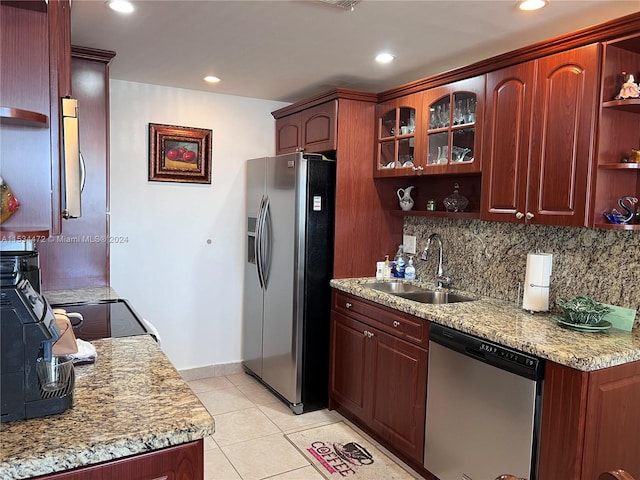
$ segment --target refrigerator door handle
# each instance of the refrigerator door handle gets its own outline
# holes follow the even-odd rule
[[[260,206],[258,209],[258,216],[256,222],[256,240],[254,244],[255,253],[256,259],[256,272],[258,275],[258,283],[260,284],[260,288],[264,288],[264,282],[262,278],[262,213],[264,209],[264,198],[263,196],[261,201],[260,199]]]
[[[263,256],[262,274],[265,289],[268,284],[272,258],[272,219],[270,209],[270,203],[267,195],[265,204],[264,223],[263,228],[264,244],[262,244],[264,248]]]
[[[256,264],[258,279],[261,289],[265,289],[265,285],[263,273],[263,246],[265,205],[266,197],[262,196],[257,218],[255,250]]]

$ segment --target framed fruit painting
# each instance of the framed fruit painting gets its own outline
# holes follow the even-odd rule
[[[156,181],[211,184],[211,176],[212,130],[196,128],[149,123],[149,181]]]

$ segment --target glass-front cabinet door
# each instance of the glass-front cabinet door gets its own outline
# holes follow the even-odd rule
[[[379,104],[377,108],[377,121],[378,119],[376,166],[373,174],[377,177],[391,177],[412,175],[421,171],[415,163],[419,150],[419,141],[416,134],[421,130],[421,115],[420,108],[422,104],[422,92]]]
[[[424,149],[422,158],[417,159],[415,163],[423,168],[422,174],[465,173],[481,172],[480,152],[481,148],[481,131],[484,84],[484,76],[480,76],[424,91],[422,112],[424,129],[418,135],[424,137]]]

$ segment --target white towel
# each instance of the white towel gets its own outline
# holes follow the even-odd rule
[[[78,348],[78,352],[68,356],[70,356],[74,364],[89,363],[94,363],[97,357],[97,353],[95,347],[89,342],[85,341],[81,339],[76,339],[77,344]]]

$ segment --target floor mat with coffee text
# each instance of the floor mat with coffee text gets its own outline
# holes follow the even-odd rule
[[[364,480],[407,480],[415,478],[350,427],[343,422],[331,424],[285,435],[289,441],[304,454],[324,477],[331,480],[346,477]]]

